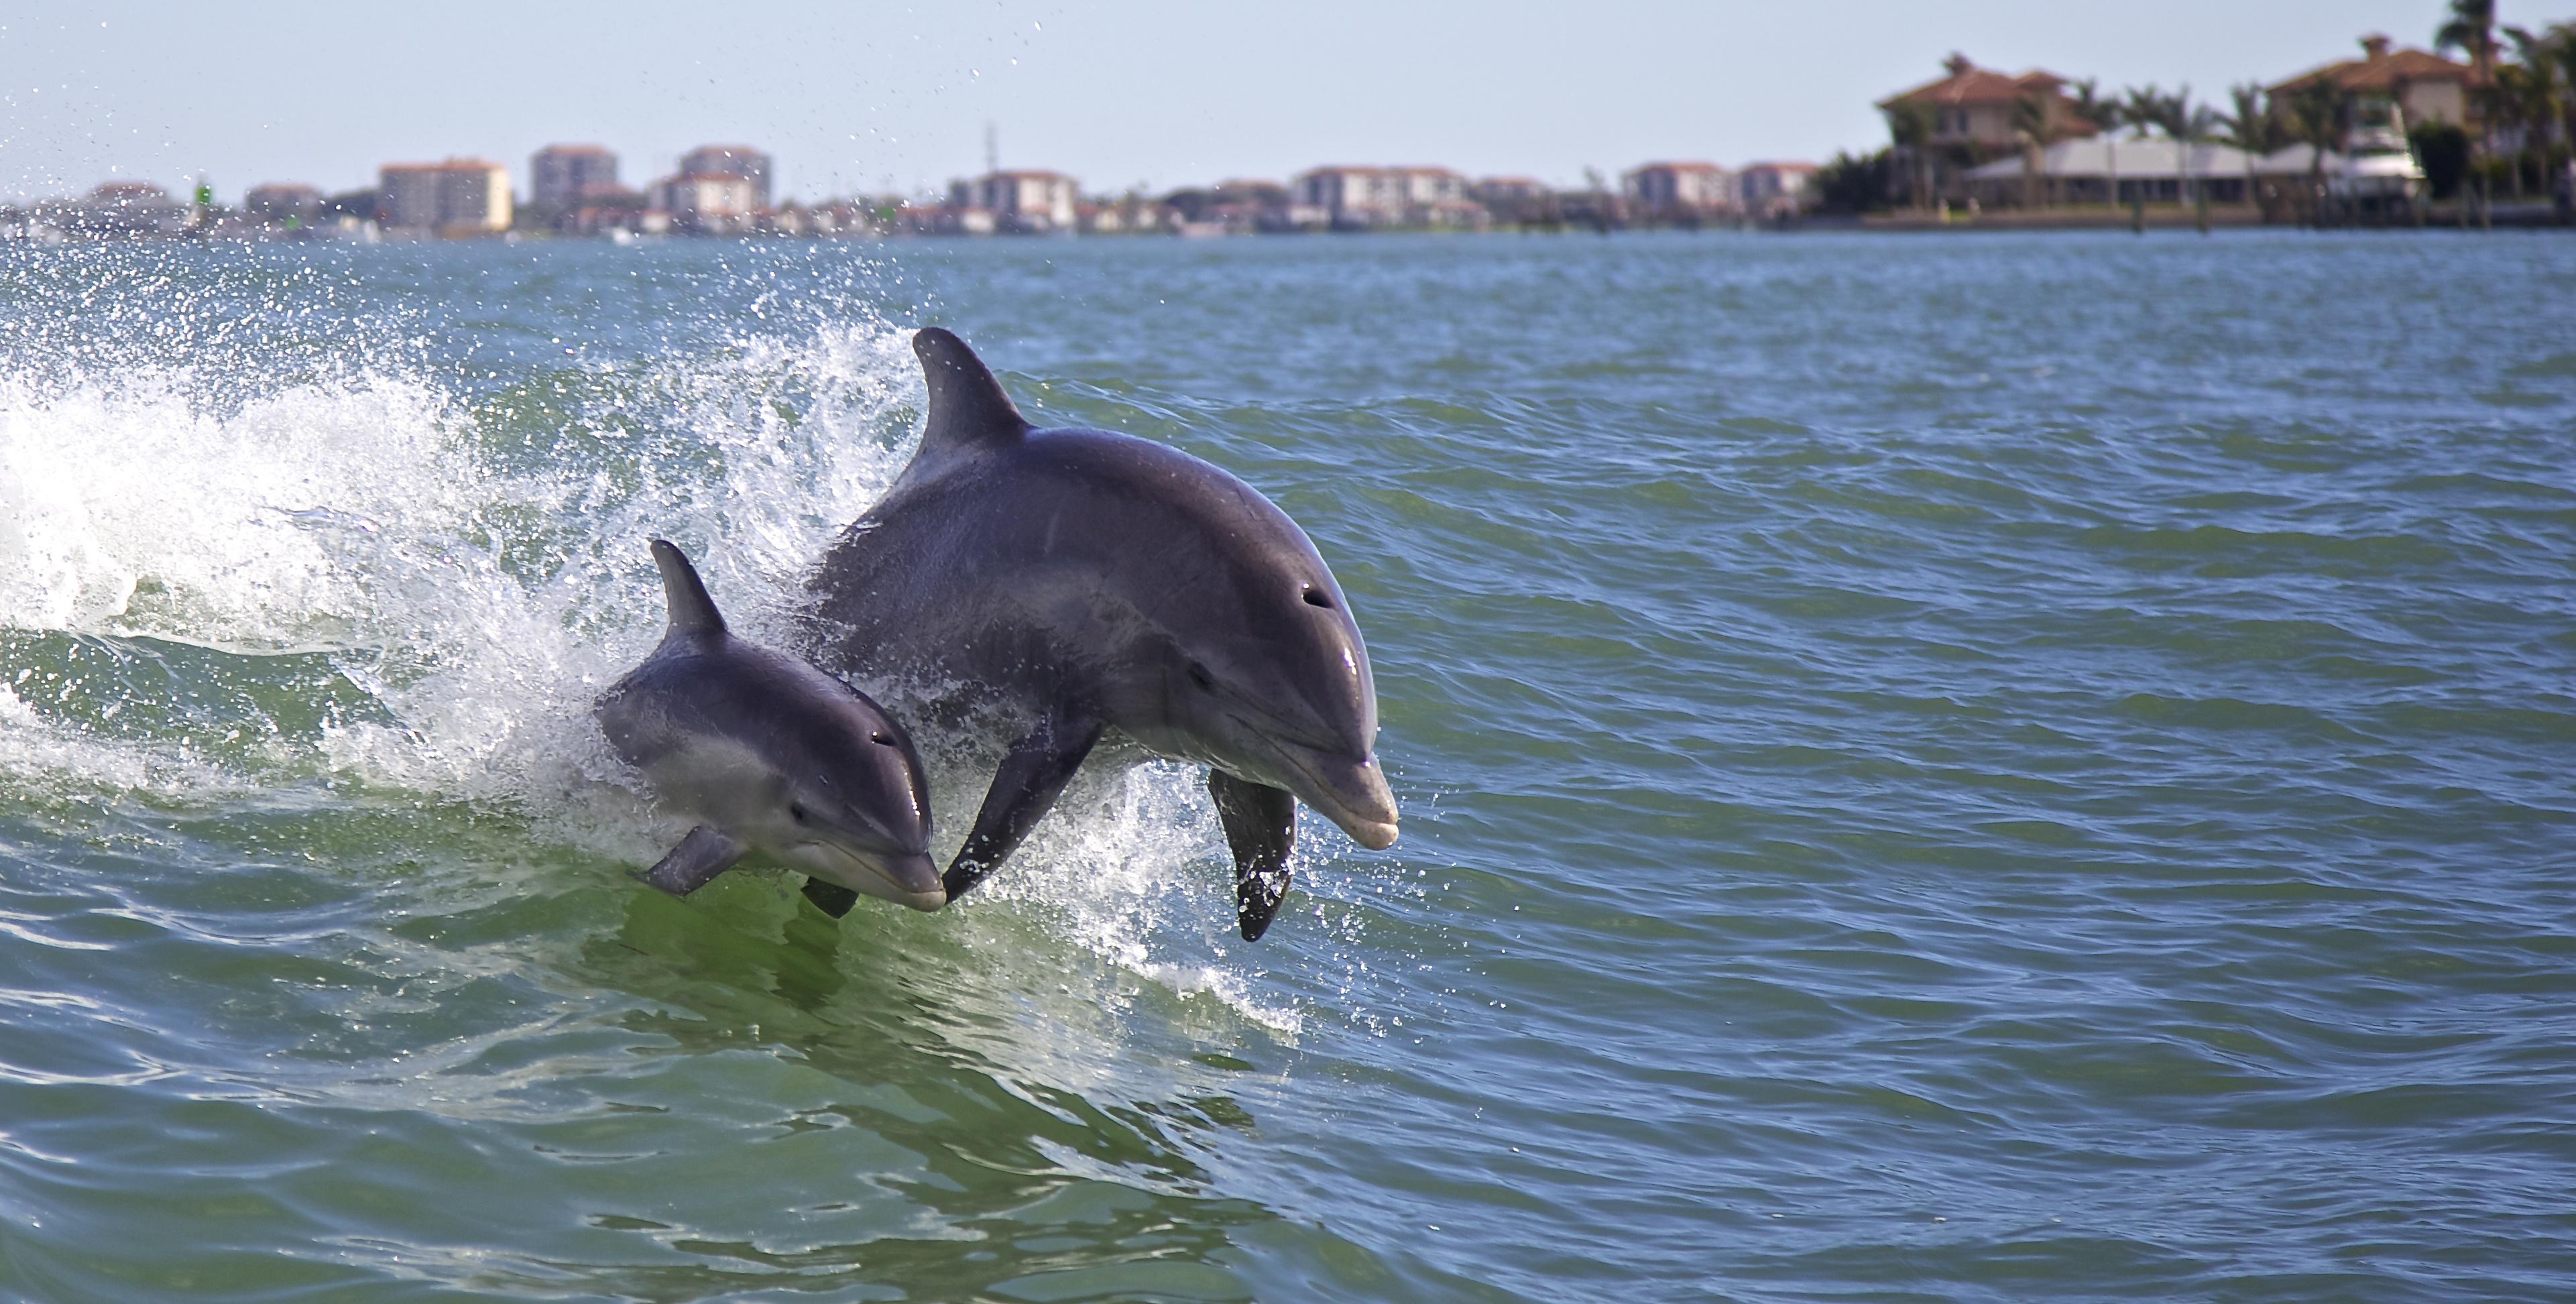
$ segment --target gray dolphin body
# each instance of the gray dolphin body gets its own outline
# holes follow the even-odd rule
[[[1158,755],[1202,763],[1237,867],[1238,925],[1246,940],[1262,935],[1287,891],[1296,801],[1302,799],[1371,850],[1396,841],[1398,813],[1373,751],[1378,719],[1369,659],[1343,592],[1306,535],[1269,500],[1230,473],[1179,451],[1115,432],[1032,428],[978,357],[954,333],[929,327],[913,339],[928,380],[927,424],[916,452],[885,498],[841,535],[810,581],[823,665],[956,686],[935,704],[998,708],[1017,731],[944,884],[953,900],[1001,866],[1107,732],[1117,731]]]
[[[657,539],[652,545],[668,605],[670,628],[653,654],[600,697],[595,714],[618,756],[644,773],[659,800],[702,822],[641,878],[677,896],[696,890],[755,849],[789,862],[810,876],[806,893],[834,915],[845,913],[858,893],[889,899],[927,912],[945,904],[946,894],[926,849],[930,826],[926,782],[909,736],[869,698],[807,663],[732,636],[692,566],[676,546]]]

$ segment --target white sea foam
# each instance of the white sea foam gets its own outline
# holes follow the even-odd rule
[[[533,836],[631,860],[668,833],[645,818],[589,717],[594,695],[652,647],[664,622],[645,540],[667,535],[689,547],[736,625],[751,637],[781,642],[806,570],[839,528],[881,495],[906,457],[921,386],[902,331],[876,322],[593,378],[610,397],[578,413],[552,450],[526,451],[530,432],[487,429],[470,397],[401,371],[298,380],[244,401],[181,370],[140,366],[68,384],[0,376],[0,631],[155,638],[253,656],[320,652],[381,711],[218,765],[165,740],[97,734],[22,695],[0,695],[0,780],[209,805],[267,781],[323,774],[360,786],[496,806],[528,820]],[[1187,997],[1207,996],[1277,1029],[1293,1029],[1295,1012],[1264,1007],[1236,958],[1228,960],[1233,908],[1220,839],[1194,769],[1154,765],[1084,779],[982,896],[1048,917],[1050,930],[1112,964]],[[934,747],[941,839],[952,849],[970,822],[988,773]]]

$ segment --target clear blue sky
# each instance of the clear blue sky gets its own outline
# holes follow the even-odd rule
[[[227,199],[261,180],[305,180],[334,190],[371,184],[379,163],[471,153],[506,163],[523,191],[528,154],[549,141],[598,141],[619,152],[629,185],[650,181],[694,143],[741,140],[772,151],[783,196],[930,186],[981,168],[985,122],[995,123],[1004,165],[1065,169],[1094,191],[1287,174],[1321,162],[1429,162],[1571,183],[1590,165],[1610,174],[1649,158],[1812,159],[1884,141],[1872,100],[1932,76],[1950,50],[2014,72],[2035,66],[2112,85],[2184,82],[2214,101],[2236,80],[2274,80],[2351,52],[2365,29],[2428,45],[2441,0],[2173,0],[2153,7],[2068,0],[1830,1],[1759,5],[1663,0],[1416,2],[1409,0],[1315,0],[1261,5],[1205,0],[1096,4],[963,0],[945,4],[705,4],[455,0],[426,4],[58,3],[0,5],[0,197],[69,193],[113,175],[178,184],[203,170]],[[2535,26],[2571,15],[2503,0],[2503,20]]]

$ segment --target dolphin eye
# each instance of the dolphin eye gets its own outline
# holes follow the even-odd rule
[[[1310,585],[1303,590],[1303,601],[1308,605],[1323,609],[1330,609],[1334,606],[1330,596],[1316,586]]]
[[[1188,676],[1197,687],[1205,691],[1214,691],[1214,681],[1211,674],[1203,664],[1193,661],[1188,668]]]
[[[788,808],[791,819],[796,823],[801,825],[808,822],[809,816],[805,807],[800,803],[791,803]]]
[[[872,741],[878,745],[891,747],[895,745],[894,739],[886,733],[880,731],[872,734]]]

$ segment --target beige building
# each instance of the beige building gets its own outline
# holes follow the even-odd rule
[[[2291,102],[2298,93],[2319,80],[2332,81],[2340,93],[2342,120],[2349,122],[2354,101],[2364,98],[2387,98],[2399,104],[2409,127],[2438,122],[2473,127],[2474,88],[2480,84],[2474,68],[2419,49],[2394,47],[2388,36],[2373,33],[2360,39],[2364,58],[2328,64],[2267,88],[2273,115],[2287,121]]]
[[[1647,163],[1622,175],[1622,191],[1633,212],[1643,217],[1668,219],[1704,216],[1734,211],[1741,207],[1734,176],[1725,169],[1705,161]]]
[[[531,158],[531,204],[569,209],[580,206],[584,201],[614,194],[619,190],[617,156],[600,145],[555,145],[541,150]]]
[[[1291,180],[1290,203],[1323,212],[1334,227],[1355,228],[1390,226],[1468,226],[1486,220],[1485,210],[1470,198],[1467,178],[1449,168],[1433,166],[1395,166],[1335,165],[1312,169]]]
[[[1889,117],[1892,135],[1899,113],[1923,113],[1930,132],[1921,150],[1898,142],[1895,146],[1900,184],[1910,192],[1919,179],[1929,184],[1932,195],[1959,201],[1966,197],[1964,175],[1969,169],[2026,146],[2019,124],[2019,106],[2026,100],[2038,104],[2043,143],[2095,136],[2101,127],[2076,113],[2073,100],[2064,93],[2067,79],[2040,69],[2013,75],[1978,67],[1956,52],[1943,63],[1945,76],[1877,102],[1877,107]]]
[[[1075,178],[1048,170],[1003,170],[952,183],[949,203],[952,208],[982,210],[990,214],[996,229],[1009,232],[1042,233],[1074,229],[1078,221],[1078,188]]]
[[[1944,63],[1945,76],[1878,102],[1877,107],[1886,113],[1904,106],[1920,106],[1931,113],[1930,145],[1939,149],[2018,149],[2021,144],[2015,121],[2016,105],[2026,97],[2035,99],[2042,108],[2045,132],[2052,140],[2093,135],[2100,127],[2076,114],[2072,100],[2064,94],[2066,79],[2041,69],[2013,76],[1976,66],[1963,55],[1953,53]]]
[[[507,168],[481,160],[452,158],[436,164],[392,164],[381,168],[376,213],[378,224],[387,229],[460,236],[500,232],[510,227],[513,211]]]
[[[1758,162],[1747,165],[1737,172],[1737,187],[1742,208],[1749,214],[1766,218],[1792,215],[1803,209],[1809,201],[1809,188],[1817,169],[1815,164],[1800,162]]]
[[[771,155],[746,145],[705,145],[691,151],[681,159],[677,171],[680,176],[728,175],[741,178],[749,183],[752,209],[768,209],[773,203]]]
[[[672,229],[703,234],[723,234],[743,229],[758,208],[756,191],[750,179],[733,174],[685,173],[657,182],[652,197],[654,208],[667,214]]]

